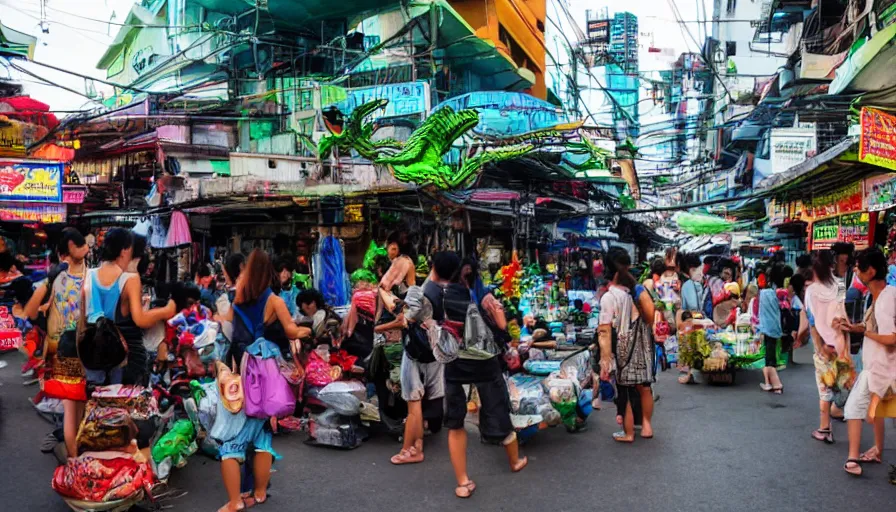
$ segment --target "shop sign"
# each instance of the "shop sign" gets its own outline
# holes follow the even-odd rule
[[[844,242],[853,244],[857,250],[869,248],[871,238],[871,214],[867,212],[857,212],[824,219],[814,222],[812,226],[812,250],[828,249],[838,242]]]
[[[349,89],[345,90],[347,98],[336,106],[346,115],[356,108],[371,101],[384,99],[389,101],[383,109],[375,111],[371,117],[384,118],[423,114],[429,111],[430,101],[430,91],[428,82],[404,82],[406,83],[391,84]]]
[[[776,128],[771,131],[770,139],[771,145],[771,157],[772,173],[781,173],[799,164],[816,153],[816,133],[815,129],[795,128]]]
[[[50,224],[66,222],[66,206],[62,204],[51,204],[17,203],[12,202],[0,204],[0,221],[11,222],[36,223]]]
[[[364,222],[363,211],[363,204],[349,204],[344,206],[344,223],[360,223]]]
[[[840,216],[839,241],[855,244],[854,245],[857,250],[867,249],[869,245],[870,221],[870,215],[865,211],[860,213],[853,213]]]
[[[890,169],[896,170],[896,116],[871,108],[862,108],[860,125],[861,131],[859,150],[859,161]]]
[[[896,206],[896,174],[888,174],[865,179],[864,187],[866,196],[865,199],[868,211],[881,211]]]
[[[65,204],[83,204],[87,194],[87,187],[65,185],[63,188],[63,198],[62,202]]]
[[[31,162],[20,162],[0,161],[0,201],[22,201],[59,203],[62,199],[62,186],[63,164],[59,163]]]
[[[857,212],[865,210],[863,203],[863,182],[858,182],[825,195],[817,196],[810,201],[805,203],[806,216],[813,218],[821,218],[839,214]]]
[[[831,218],[817,221],[812,224],[812,250],[829,249],[838,241],[839,231],[839,220],[836,216]]]
[[[767,212],[769,219],[769,225],[773,227],[806,220],[804,213],[804,208],[802,202],[798,201],[784,202],[779,202],[774,200],[770,200],[767,206]]]

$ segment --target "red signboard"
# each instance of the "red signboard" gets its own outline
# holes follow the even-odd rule
[[[861,108],[861,134],[859,148],[859,160],[868,163],[889,169],[896,170],[896,116],[871,108]]]

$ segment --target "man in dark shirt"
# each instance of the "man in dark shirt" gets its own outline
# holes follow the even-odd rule
[[[467,396],[464,385],[476,386],[482,405],[479,412],[480,435],[487,441],[501,444],[505,447],[512,472],[521,471],[527,464],[527,459],[519,455],[519,444],[510,417],[510,404],[508,390],[503,377],[500,355],[488,356],[481,353],[475,354],[462,348],[457,359],[445,365],[445,386],[446,408],[444,424],[449,430],[449,451],[457,482],[455,493],[460,498],[469,498],[477,487],[467,474],[466,459],[467,435],[464,425],[467,411]],[[444,290],[440,304],[447,326],[454,328],[459,337],[463,337],[467,311],[473,299],[468,284],[464,283],[459,273]]]

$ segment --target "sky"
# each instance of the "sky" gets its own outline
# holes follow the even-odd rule
[[[0,0],[0,20],[6,26],[39,37],[33,60],[96,78],[105,79],[104,72],[95,69],[95,65],[120,28],[113,23],[123,23],[134,0],[46,0],[45,16],[41,14],[41,0]],[[671,48],[675,54],[696,49],[694,43],[683,34],[679,24],[675,22],[669,0],[631,0],[608,2],[589,0],[548,0],[548,17],[558,12],[554,3],[565,2],[581,28],[585,26],[585,10],[607,7],[610,14],[619,11],[627,10],[638,16],[642,41],[649,40],[658,48]],[[23,81],[27,94],[50,105],[52,109],[60,112],[93,108],[99,105],[85,97],[51,85],[42,84],[36,79],[12,70],[12,76]],[[19,60],[20,65],[41,77],[76,91],[85,92],[85,79],[51,70],[34,63],[24,63]],[[698,0],[692,2],[676,1],[683,18],[687,20],[697,20],[697,5],[704,1],[708,16],[712,18],[712,0]],[[698,32],[709,25],[692,23],[688,25],[697,40],[703,40],[702,33]],[[662,62],[649,64],[642,59],[641,69],[668,67]],[[97,83],[95,88],[101,92],[112,89]],[[0,65],[0,73],[8,74],[8,70]],[[40,27],[43,18],[46,34]],[[699,17],[704,18],[701,10]]]

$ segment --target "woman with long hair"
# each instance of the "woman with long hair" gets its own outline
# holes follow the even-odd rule
[[[817,388],[819,393],[819,407],[820,415],[819,428],[812,433],[812,437],[831,445],[834,441],[831,425],[831,415],[834,399],[834,390],[823,382],[823,376],[833,369],[839,353],[848,353],[844,334],[833,327],[841,304],[838,299],[839,288],[833,272],[835,262],[833,252],[824,250],[816,253],[813,259],[814,282],[806,288],[804,306],[815,351],[813,358]]]
[[[634,419],[633,402],[639,401],[642,412],[642,438],[653,438],[652,417],[654,401],[651,386],[654,380],[653,361],[655,354],[652,338],[652,328],[655,312],[653,300],[643,286],[638,285],[630,272],[631,258],[625,249],[614,247],[609,250],[605,259],[605,276],[610,282],[608,289],[601,299],[599,330],[599,371],[601,380],[609,381],[611,373],[615,372],[618,392],[617,398],[624,413],[623,423],[624,431],[615,433],[614,440],[630,443],[634,441]]]
[[[250,255],[245,267],[238,280],[234,305],[223,318],[233,322],[233,332],[228,362],[241,361],[246,348],[257,340],[256,333],[263,332],[263,337],[277,345],[286,354],[290,354],[289,340],[310,336],[310,329],[296,326],[283,299],[273,294],[271,288],[275,274],[270,258],[263,250],[255,249]],[[229,500],[218,512],[231,512],[245,509],[267,501],[267,487],[270,480],[272,463],[275,455],[272,445],[272,435],[268,420],[257,418],[246,418],[245,425],[234,438],[223,442],[219,452],[222,462],[222,475]],[[240,464],[245,460],[247,447],[251,444],[254,448],[254,488],[252,492],[240,495]]]

